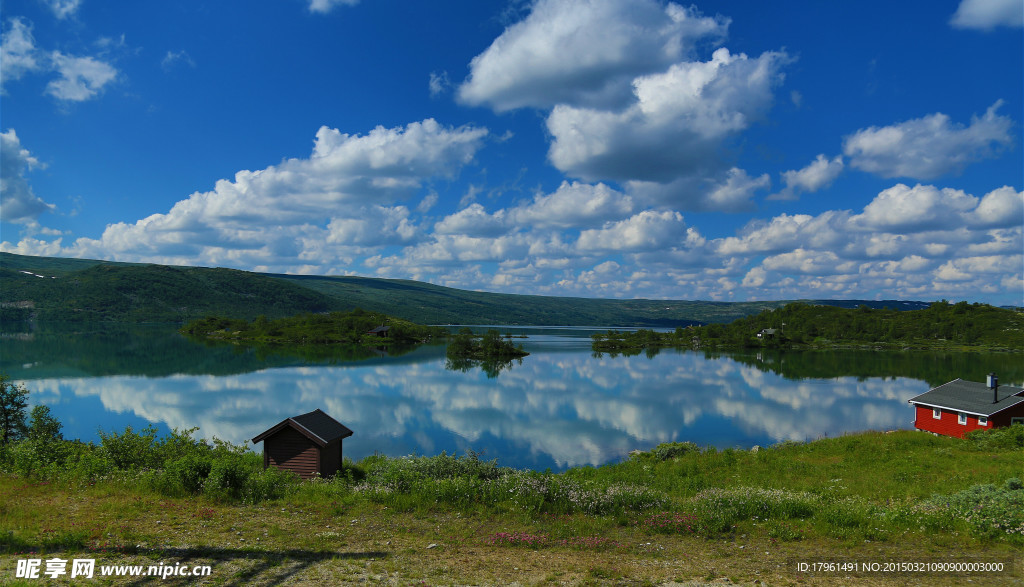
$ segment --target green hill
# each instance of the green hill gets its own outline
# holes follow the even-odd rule
[[[260,314],[277,317],[303,312],[319,312],[333,309],[335,302],[321,293],[281,279],[235,270],[94,262],[68,263],[64,258],[53,264],[48,258],[32,263],[34,258],[3,254],[0,266],[0,297],[4,321],[32,315],[42,320],[59,321],[177,322],[212,314],[220,314],[250,319]]]
[[[212,315],[251,320],[261,314],[273,319],[308,312],[349,311],[356,308],[380,312],[423,324],[492,324],[673,327],[702,323],[724,323],[785,305],[787,301],[733,302],[601,299],[505,294],[460,290],[417,281],[355,277],[302,276],[257,273],[228,269],[138,264],[91,260],[24,256],[0,252],[0,317],[5,321],[34,319],[50,321],[180,322]],[[927,305],[916,302],[838,300],[814,302],[848,307],[861,304],[913,310]]]

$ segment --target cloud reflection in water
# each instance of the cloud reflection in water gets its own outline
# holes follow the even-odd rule
[[[536,468],[596,465],[624,458],[631,449],[648,449],[661,442],[691,440],[703,445],[746,447],[872,429],[910,428],[913,415],[905,400],[928,389],[926,382],[907,378],[840,378],[792,380],[727,357],[709,358],[697,353],[665,351],[653,357],[593,357],[587,348],[532,353],[528,359],[490,380],[480,369],[463,373],[446,370],[441,357],[391,364],[285,367],[227,376],[179,375],[156,378],[117,376],[33,380],[28,383],[38,401],[48,404],[65,424],[65,435],[93,439],[98,425],[107,430],[124,428],[117,415],[129,414],[168,429],[200,426],[199,435],[243,442],[284,418],[321,407],[357,432],[345,442],[345,454],[356,459],[377,452],[390,455],[477,450],[505,465]],[[101,402],[89,418],[88,401]]]

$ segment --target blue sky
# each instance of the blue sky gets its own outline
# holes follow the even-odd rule
[[[741,300],[809,298],[940,299],[1024,304],[1024,161],[1021,138],[1024,103],[1023,5],[1019,0],[888,2],[703,2],[694,5],[645,0],[563,0],[517,1],[281,0],[273,2],[153,3],[84,0],[4,0],[2,7],[2,228],[0,250],[28,254],[239,268],[258,271],[409,278],[466,289],[565,296]]]

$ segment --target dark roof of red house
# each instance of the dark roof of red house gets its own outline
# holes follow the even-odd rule
[[[286,426],[290,426],[322,448],[334,440],[346,438],[353,435],[353,431],[319,409],[308,413],[286,419],[252,439],[252,443],[257,443],[276,433]]]
[[[911,398],[908,402],[937,408],[944,408],[950,410],[984,416],[990,416],[1011,407],[1024,402],[1024,388],[1004,385],[999,385],[996,393],[984,383],[967,381],[958,379],[934,388],[923,394]],[[993,401],[997,396],[999,401]]]

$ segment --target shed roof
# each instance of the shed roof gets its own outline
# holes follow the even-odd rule
[[[286,426],[290,426],[322,448],[334,440],[346,438],[353,435],[353,431],[348,428],[321,410],[317,409],[308,413],[286,419],[252,439],[252,443],[257,443],[276,433]]]
[[[383,326],[376,327],[367,332],[370,334],[386,333],[391,329],[390,325],[381,325]]]
[[[911,398],[908,402],[937,408],[941,408],[983,416],[990,416],[1011,407],[1024,402],[1024,396],[1019,395],[1024,392],[1024,388],[1002,385],[998,386],[998,401],[992,402],[995,396],[992,389],[984,383],[968,381],[957,379],[934,388],[923,394]]]

